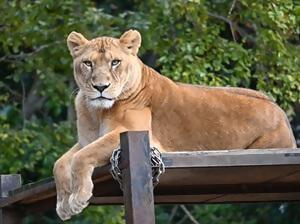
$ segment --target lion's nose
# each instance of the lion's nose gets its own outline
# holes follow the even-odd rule
[[[111,85],[109,84],[107,85],[93,85],[93,88],[97,89],[101,94],[106,88],[107,88]]]

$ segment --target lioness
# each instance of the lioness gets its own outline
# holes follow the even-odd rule
[[[286,116],[282,109],[262,93],[252,90],[240,88],[216,88],[176,83],[165,77],[144,64],[137,55],[141,42],[141,34],[135,30],[128,30],[120,38],[104,37],[87,40],[81,33],[71,32],[67,39],[67,44],[74,61],[74,77],[80,90],[75,100],[77,116],[78,143],[74,146],[57,161],[54,166],[54,173],[57,190],[57,212],[61,219],[65,220],[80,212],[88,205],[88,201],[92,195],[93,185],[91,178],[93,170],[96,166],[102,166],[108,162],[113,150],[119,146],[119,133],[130,130],[148,130],[150,134],[150,144],[165,152],[169,152],[187,149],[192,150],[247,149],[252,148],[296,148],[296,143]]]

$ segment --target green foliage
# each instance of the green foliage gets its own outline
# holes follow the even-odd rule
[[[52,167],[55,161],[65,150],[66,146],[71,146],[74,141],[75,134],[70,126],[70,123],[65,122],[61,122],[60,125],[54,124],[48,124],[36,123],[30,122],[27,127],[21,130],[11,129],[8,123],[0,124],[1,131],[0,136],[0,148],[3,149],[0,158],[1,169],[2,173],[4,170],[8,173],[22,173],[25,178],[25,182],[31,182],[43,177],[52,176]]]
[[[154,44],[148,45],[160,54],[159,63],[162,73],[177,81],[217,86],[236,86],[249,87],[263,91],[274,97],[285,110],[292,110],[293,104],[300,101],[300,67],[299,44],[294,44],[294,40],[299,40],[299,22],[299,16],[296,12],[296,8],[292,1],[238,1],[229,16],[228,12],[232,1],[187,1],[183,0],[175,1],[166,1],[152,0],[142,5],[141,9],[146,12],[144,16],[151,22],[148,29],[156,31],[147,33]],[[150,12],[145,10],[151,8]]]
[[[299,223],[300,216],[299,215],[299,210],[296,203],[282,203],[284,204],[276,203],[271,204],[244,204],[222,205],[201,205],[197,206],[193,205],[186,205],[187,208],[198,222],[202,224],[230,224],[268,224],[272,223],[277,224],[282,224],[286,223],[291,224],[295,224]],[[169,224],[178,223],[188,224],[192,223],[188,218],[181,208],[168,205],[169,206],[159,206],[156,210],[157,215],[156,218],[156,223],[160,224],[171,223]],[[173,217],[170,216],[174,210],[174,208],[176,209]]]
[[[89,206],[88,208],[83,211],[80,215],[74,216],[71,220],[64,222],[63,222],[56,216],[54,211],[48,213],[43,216],[37,215],[33,215],[29,217],[28,217],[24,220],[24,224],[40,223],[49,224],[65,223],[70,224],[83,224],[81,223],[88,224],[100,223],[103,224],[123,224],[125,223],[123,207],[119,206]]]
[[[49,0],[25,1],[10,0],[12,1],[0,1],[0,10],[3,12],[0,19],[0,125],[0,173],[22,173],[25,184],[51,175],[54,161],[64,152],[76,142],[76,132],[74,123],[73,96],[76,89],[73,82],[71,60],[66,44],[66,37],[73,30],[84,33],[87,38],[99,36],[118,36],[124,31],[130,28],[137,28],[142,34],[143,42],[140,54],[146,64],[150,64],[162,73],[176,81],[216,86],[238,86],[261,90],[273,97],[288,113],[291,118],[295,118],[295,106],[300,104],[300,42],[299,38],[300,28],[300,2],[289,0],[265,1],[264,0],[216,1],[185,0],[111,1],[106,0],[101,2],[80,0],[54,1]],[[203,223],[297,223],[297,205],[290,204],[257,206],[211,205],[188,207],[194,216]],[[68,223],[98,223],[116,224],[123,223],[123,209],[119,207],[107,206],[103,207],[91,207]],[[168,223],[173,206],[158,206],[157,211],[157,223]],[[26,223],[60,223],[54,212],[42,216],[29,218]],[[185,214],[179,209],[173,220],[180,221]],[[294,127],[299,127],[300,117],[293,121]],[[181,223],[190,223],[188,219]]]

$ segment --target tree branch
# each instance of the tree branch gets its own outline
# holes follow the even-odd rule
[[[37,94],[38,90],[42,84],[41,81],[36,79],[31,87],[30,91],[29,91],[25,100],[23,106],[24,119],[26,120],[30,119],[33,114],[43,106],[43,104],[47,98],[46,96],[41,96]]]
[[[74,97],[72,96],[76,96],[77,92],[78,94],[79,88],[77,88],[71,93],[70,100],[70,104],[68,105],[67,112],[67,120],[73,122],[74,122],[75,118],[75,112],[73,104],[73,101]],[[69,89],[74,89],[75,87],[75,83],[73,79],[69,81]]]
[[[232,4],[228,13],[228,16],[226,17],[230,17],[230,15],[231,15],[234,8],[236,4],[237,0],[233,0]]]
[[[26,114],[25,110],[26,106],[25,107],[26,99],[26,94],[25,85],[23,79],[21,79],[22,95],[22,113],[23,125],[23,129],[25,128],[26,124]]]
[[[171,214],[168,220],[168,224],[171,224],[174,217],[177,211],[179,206],[177,205],[175,205],[172,210],[171,213]]]
[[[16,91],[11,88],[10,86],[3,82],[0,82],[0,86],[4,88],[13,95],[19,99],[23,98],[22,97],[22,95]]]
[[[184,205],[180,205],[180,207],[185,213],[191,221],[192,223],[196,224],[200,224],[193,216]]]
[[[184,223],[184,221],[188,218],[186,214],[184,214],[184,216],[175,224],[180,224]]]
[[[0,58],[0,62],[5,61],[17,60],[21,60],[25,58],[33,55],[39,52],[56,44],[59,44],[64,42],[62,41],[55,41],[53,42],[48,44],[42,45],[36,48],[31,52],[26,53],[22,52],[19,54],[6,55]]]
[[[208,12],[208,14],[209,16],[223,21],[227,23],[231,23],[231,20],[223,16],[215,14],[214,13]]]
[[[231,21],[230,23],[229,23],[232,36],[234,41],[236,42],[236,38],[234,29],[233,24]]]
[[[229,19],[223,16],[208,12],[208,15],[212,17],[223,21],[229,24],[232,36],[234,41],[236,42],[236,38],[234,30],[235,24]]]

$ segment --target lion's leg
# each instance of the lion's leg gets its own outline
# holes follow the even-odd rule
[[[92,197],[93,183],[91,178],[93,170],[97,166],[102,166],[108,163],[108,162],[113,150],[119,146],[119,133],[126,130],[117,130],[109,133],[88,145],[74,155],[71,163],[72,183],[72,193],[69,199],[70,208],[73,215],[81,212],[84,208],[88,206],[88,200]]]
[[[68,202],[69,197],[71,193],[71,161],[74,155],[80,148],[79,144],[75,144],[72,148],[56,161],[54,165],[53,172],[55,180],[57,192],[57,204],[56,209],[57,213],[62,220],[64,220],[69,219],[71,214]]]
[[[246,148],[258,149],[269,148],[296,148],[296,144],[295,139],[291,130],[289,124],[286,123],[286,121],[282,121],[278,128],[272,131],[266,133],[262,136],[260,137],[256,140],[250,145]]]

